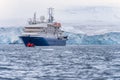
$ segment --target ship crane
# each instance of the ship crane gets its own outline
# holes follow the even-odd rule
[[[48,11],[49,17],[48,22],[52,23],[54,20],[53,13],[53,9],[55,8],[49,8]]]

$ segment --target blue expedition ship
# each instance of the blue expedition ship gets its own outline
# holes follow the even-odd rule
[[[24,27],[22,35],[20,37],[25,45],[26,47],[41,46],[65,46],[66,44],[67,38],[68,37],[63,35],[64,30],[63,32],[60,28],[61,28],[61,23],[57,22],[54,22],[53,12],[53,8],[49,8],[48,11],[49,15],[49,19],[45,21],[45,17],[43,16],[40,17],[40,20],[37,20],[36,17],[36,13],[34,13],[34,15],[33,19],[30,18],[29,22],[28,20],[29,25],[25,27]]]

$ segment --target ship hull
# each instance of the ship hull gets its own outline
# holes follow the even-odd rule
[[[53,38],[49,38],[39,37],[25,36],[20,36],[20,37],[25,45],[26,46],[28,46],[29,43],[34,45],[35,46],[65,46],[66,44],[66,40],[64,40]]]

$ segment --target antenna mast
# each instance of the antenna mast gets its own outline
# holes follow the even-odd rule
[[[54,19],[53,14],[53,9],[55,8],[48,8],[48,12],[49,16],[48,22],[53,22]]]
[[[36,24],[36,13],[35,11],[33,19],[33,23]]]

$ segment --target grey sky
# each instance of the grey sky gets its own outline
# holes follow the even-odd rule
[[[20,26],[24,24],[27,19],[26,18],[32,17],[31,15],[36,11],[40,14],[41,12],[42,16],[44,12],[45,14],[47,10],[46,9],[46,8],[51,7],[53,7],[57,9],[58,10],[63,9],[74,6],[115,6],[119,7],[120,5],[120,0],[0,0],[0,11],[1,9],[0,13],[1,11],[0,16],[0,26],[10,26],[8,25],[13,26],[20,25]]]

